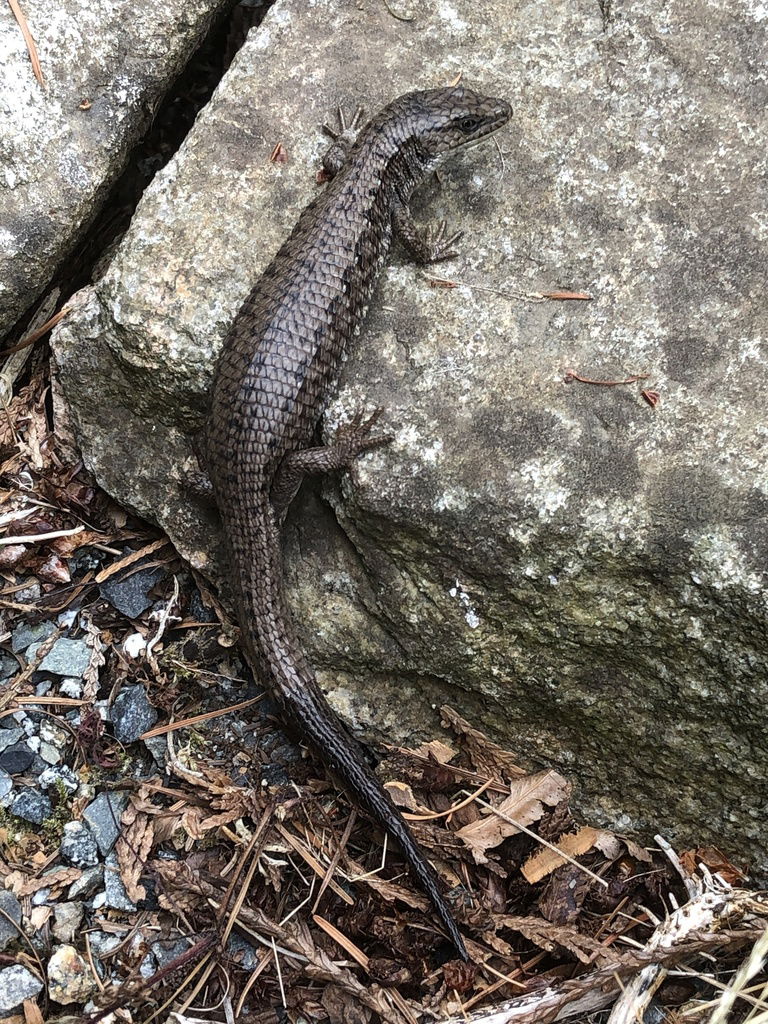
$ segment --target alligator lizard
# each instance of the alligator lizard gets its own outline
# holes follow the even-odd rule
[[[284,515],[304,475],[346,468],[359,455],[391,440],[371,432],[380,411],[366,418],[359,412],[328,447],[312,446],[314,431],[339,372],[345,349],[363,322],[377,275],[396,236],[415,260],[424,264],[451,257],[459,234],[449,236],[444,223],[421,234],[408,211],[411,195],[444,154],[458,147],[480,141],[504,125],[512,114],[508,103],[458,87],[408,93],[387,106],[357,133],[359,113],[336,134],[323,163],[330,183],[304,211],[291,234],[253,288],[227,334],[217,363],[206,440],[206,462],[226,536],[246,654],[255,672],[264,676],[289,716],[354,797],[398,843],[416,879],[429,896],[458,953],[466,960],[467,952],[434,870],[368,764],[361,750],[331,711],[295,638],[283,595],[280,532]]]

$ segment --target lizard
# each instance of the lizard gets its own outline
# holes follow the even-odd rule
[[[204,439],[205,462],[222,523],[246,658],[256,674],[263,674],[286,714],[352,795],[398,844],[415,878],[430,899],[458,954],[467,961],[467,951],[434,869],[367,762],[361,748],[334,715],[295,636],[282,590],[281,528],[288,507],[306,475],[346,469],[358,456],[393,440],[372,430],[382,411],[366,416],[359,411],[326,447],[313,444],[314,435],[351,339],[358,333],[366,315],[375,282],[396,237],[416,262],[425,264],[451,258],[462,232],[450,235],[444,221],[422,233],[408,208],[413,194],[446,153],[484,139],[505,125],[512,111],[504,100],[482,96],[461,85],[406,93],[386,106],[363,127],[360,109],[348,124],[339,110],[340,130],[323,126],[334,141],[323,160],[328,186],[304,209],[294,229],[255,284],[227,332],[215,367],[211,406]]]

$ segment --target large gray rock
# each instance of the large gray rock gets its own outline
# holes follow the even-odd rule
[[[22,7],[40,58],[45,88],[36,82],[23,36],[7,3],[0,6],[0,337],[16,321],[48,282],[94,216],[107,189],[122,168],[129,151],[150,122],[157,105],[214,18],[231,0],[96,0],[85,5],[78,0],[26,0]]]
[[[435,705],[447,700],[530,762],[553,763],[581,781],[581,804],[592,817],[646,833],[660,828],[680,842],[715,840],[766,868],[766,562],[768,496],[765,338],[768,205],[760,183],[766,86],[760,71],[768,21],[733,0],[715,8],[700,2],[601,4],[424,0],[409,23],[393,19],[384,5],[278,0],[240,55],[181,151],[151,186],[104,281],[78,296],[76,313],[56,332],[56,359],[87,460],[109,491],[161,524],[196,565],[212,568],[205,513],[179,487],[181,469],[192,462],[187,434],[200,423],[215,350],[243,296],[317,188],[314,177],[323,143],[315,128],[337,102],[378,105],[407,89],[447,82],[462,70],[467,83],[510,98],[516,115],[498,142],[456,157],[422,201],[424,219],[446,216],[466,231],[461,259],[435,272],[462,285],[431,288],[423,273],[393,256],[327,422],[329,429],[357,408],[383,405],[396,442],[360,462],[357,484],[326,487],[342,532],[325,506],[306,498],[302,529],[288,528],[288,571],[296,620],[332,701],[350,719],[394,741],[436,728]],[[590,378],[620,379],[645,371],[645,383],[608,389],[563,380],[568,368]],[[529,294],[565,289],[590,292],[593,302],[536,302]],[[654,410],[638,394],[643,385],[662,395]],[[286,164],[267,159],[278,141],[286,148]]]

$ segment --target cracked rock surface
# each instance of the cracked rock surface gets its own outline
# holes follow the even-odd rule
[[[50,280],[61,260],[70,252],[97,211],[107,189],[121,170],[130,148],[148,126],[159,101],[226,0],[94,0],[86,5],[78,0],[25,0],[23,11],[40,59],[44,87],[35,78],[25,42],[8,4],[0,6],[0,337],[8,330]]]
[[[466,231],[461,258],[426,276],[394,252],[325,424],[328,432],[360,407],[383,406],[396,442],[361,461],[355,479],[325,485],[327,503],[308,493],[288,525],[287,568],[295,619],[332,702],[350,722],[392,742],[436,729],[435,706],[447,701],[530,763],[557,765],[580,780],[584,810],[619,829],[711,840],[766,869],[765,711],[768,650],[765,627],[768,492],[766,394],[766,163],[758,132],[768,97],[761,61],[768,24],[759,6],[695,1],[551,4],[424,0],[411,23],[395,20],[383,5],[278,0],[249,40],[179,153],[155,179],[102,282],[80,294],[54,341],[59,377],[89,464],[110,493],[161,524],[194,564],[216,574],[210,516],[181,489],[181,470],[194,464],[188,437],[201,423],[216,350],[243,297],[318,187],[314,176],[324,144],[316,129],[338,102],[377,107],[407,89],[448,83],[461,71],[467,84],[509,98],[516,112],[498,142],[456,156],[421,193],[416,214],[426,220],[444,217]],[[563,381],[567,369],[594,380],[649,375],[633,385],[606,387]],[[530,293],[589,292],[594,301],[536,301]],[[641,399],[642,387],[661,395],[656,409]],[[428,276],[458,281],[458,287],[432,287]],[[288,162],[268,160],[280,141]]]

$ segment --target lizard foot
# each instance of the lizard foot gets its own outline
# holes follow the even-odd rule
[[[464,231],[458,231],[450,234],[446,221],[442,220],[435,225],[427,227],[424,236],[424,244],[429,253],[428,262],[433,263],[443,261],[457,257],[459,253],[454,247],[464,236]]]
[[[322,125],[322,130],[333,140],[333,144],[324,155],[322,161],[325,178],[331,179],[340,170],[347,158],[349,151],[356,140],[358,132],[363,123],[364,109],[358,106],[348,121],[343,108],[339,106],[337,110],[338,129],[332,127],[326,123]]]
[[[392,442],[395,435],[389,434],[371,436],[370,432],[383,414],[383,408],[378,407],[365,419],[362,411],[358,411],[349,423],[342,425],[338,430],[332,447],[336,453],[339,467],[348,466],[360,455]]]

